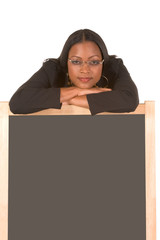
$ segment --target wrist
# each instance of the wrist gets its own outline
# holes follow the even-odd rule
[[[61,103],[66,102],[67,102],[71,99],[78,96],[78,88],[73,86],[72,87],[64,88],[60,88],[60,101]]]
[[[80,89],[77,87],[73,87],[75,92],[75,97],[79,96]]]

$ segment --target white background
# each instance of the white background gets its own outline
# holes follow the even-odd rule
[[[159,187],[160,179],[159,175],[160,167],[160,152],[159,148],[160,138],[159,124],[160,120],[160,99],[159,88],[160,76],[159,72],[160,40],[160,10],[158,0],[90,0],[61,0],[57,1],[51,0],[13,0],[6,0],[0,2],[0,101],[9,101],[16,89],[31,77],[41,66],[44,59],[51,57],[58,57],[66,40],[70,34],[76,30],[83,28],[88,28],[98,33],[104,40],[108,49],[109,54],[115,54],[122,58],[139,90],[140,102],[142,103],[146,100],[154,100],[156,103],[156,157],[157,199],[157,240],[160,239],[160,206]]]

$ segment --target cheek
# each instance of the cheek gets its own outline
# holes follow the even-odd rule
[[[75,78],[77,75],[77,70],[74,68],[68,67],[68,73],[71,80]]]
[[[98,70],[96,70],[93,72],[95,80],[98,81],[100,80],[102,73],[102,68]]]

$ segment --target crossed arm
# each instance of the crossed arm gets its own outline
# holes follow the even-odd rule
[[[97,88],[83,89],[76,87],[71,87],[67,88],[61,88],[60,91],[60,102],[65,105],[73,105],[82,107],[87,108],[89,108],[89,106],[86,95],[89,94],[98,93],[102,92],[111,91],[111,89],[107,88]]]
[[[69,87],[58,87],[57,80],[58,82],[58,77],[55,73],[55,70],[52,65],[51,70],[43,67],[38,71],[25,83],[16,91],[10,100],[9,105],[12,112],[16,114],[26,114],[50,108],[60,109],[62,104],[74,105],[91,109],[90,110],[92,115],[102,112],[127,112],[134,111],[137,106],[139,102],[138,97],[138,92],[136,87],[125,67],[122,65],[117,76],[117,79],[113,82],[112,86],[113,92],[111,89],[94,87],[89,89],[81,89],[75,86]],[[108,92],[108,94],[104,93]]]

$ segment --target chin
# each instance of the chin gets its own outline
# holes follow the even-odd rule
[[[79,87],[77,88],[85,89],[89,89],[93,87],[94,87],[93,84],[82,83],[75,86]]]
[[[84,89],[89,89],[93,87],[94,86],[90,86],[84,85],[86,86],[79,86],[79,88]]]

